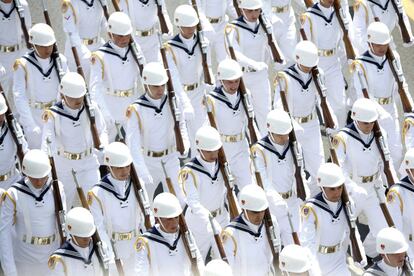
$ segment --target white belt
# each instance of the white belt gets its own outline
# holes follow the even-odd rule
[[[53,243],[56,239],[56,235],[54,233],[53,235],[46,237],[36,237],[32,236],[31,238],[27,238],[26,234],[25,236],[24,234],[22,241],[29,244],[36,245],[49,245]]]
[[[2,175],[0,175],[0,182],[3,181],[8,181],[6,180],[10,179],[10,178],[13,174],[14,176],[15,170],[14,166],[11,170],[6,173]]]
[[[56,101],[55,100],[48,102],[38,102],[29,100],[29,105],[31,108],[43,110],[50,108]]]
[[[358,176],[358,181],[359,179],[360,183],[370,183],[374,181],[379,178],[380,173],[378,170],[375,174],[368,176]]]
[[[387,105],[392,103],[392,96],[388,97],[384,97],[374,98],[377,100],[378,104],[383,105]]]
[[[185,92],[189,92],[195,90],[199,85],[198,83],[195,83],[191,84],[183,84],[183,89]]]
[[[284,13],[288,11],[289,11],[290,6],[289,4],[284,6],[279,7],[275,6],[272,7],[272,12],[275,13]]]
[[[58,155],[60,155],[66,158],[66,159],[73,160],[80,160],[92,154],[94,149],[90,148],[86,150],[78,153],[73,153],[62,150],[58,150]]]
[[[331,246],[329,246],[319,245],[318,252],[322,254],[327,254],[334,253],[338,251],[339,251],[340,247],[341,247],[339,242],[338,244]]]
[[[212,211],[210,211],[210,212],[213,217],[217,217],[217,216],[222,214],[223,212],[224,214],[224,209],[225,208],[221,207],[216,209]]]
[[[250,67],[242,67],[242,71],[248,73],[253,72],[257,72],[257,70]]]
[[[136,230],[131,230],[133,231],[125,232],[113,232],[112,234],[112,238],[117,241],[131,240],[138,235]]]
[[[88,46],[94,44],[98,42],[99,36],[95,36],[97,37],[89,38],[82,39],[82,44]]]
[[[20,44],[17,44],[13,45],[0,45],[0,52],[9,53],[11,53],[17,51],[22,48]]]
[[[239,142],[243,140],[244,138],[244,134],[243,132],[235,135],[230,135],[220,134],[222,142],[233,143]]]
[[[143,31],[139,30],[136,29],[135,31],[135,35],[141,37],[145,37],[150,36],[155,33],[155,27],[152,27],[151,29]]]
[[[211,17],[207,17],[208,21],[212,24],[217,24],[223,21],[224,17],[224,16],[215,18]]]
[[[318,55],[321,56],[326,57],[333,56],[336,52],[336,48],[332,48],[334,49],[319,49],[318,51]]]
[[[106,93],[107,95],[119,97],[130,97],[134,95],[134,88],[130,88],[132,89],[118,90],[114,90],[112,91],[108,89]]]
[[[160,151],[152,151],[148,150],[144,151],[144,155],[150,157],[159,158],[167,155],[175,151],[175,147],[173,147]]]
[[[294,118],[297,122],[297,123],[301,124],[306,123],[314,119],[315,117],[316,119],[316,115],[315,112],[313,112],[308,115],[303,117],[294,117]]]

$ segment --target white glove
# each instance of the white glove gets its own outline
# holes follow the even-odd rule
[[[190,105],[185,108],[184,107],[183,113],[186,121],[189,122],[193,121],[195,117],[194,112],[194,108]]]
[[[148,173],[149,174],[143,174],[145,175],[141,176],[142,181],[145,183],[145,186],[152,185],[153,185],[153,180],[152,175]]]
[[[189,152],[189,148],[187,147],[186,146],[182,155],[181,153],[177,151],[177,152],[179,156],[177,156],[181,159],[184,159],[188,157]]]
[[[1,63],[0,66],[0,81],[4,81],[6,78],[7,73],[5,68]]]
[[[337,133],[338,131],[338,129],[337,128],[331,129],[333,128],[328,128],[327,126],[326,131],[327,135],[330,136],[331,136]]]
[[[104,149],[102,148],[98,149],[94,148],[93,151],[98,160],[99,164],[102,165],[104,164]]]
[[[219,224],[215,218],[213,218],[212,221],[214,225],[214,227],[217,232],[217,233],[221,233],[222,232],[222,228],[220,224]],[[214,234],[213,231],[212,227],[209,221],[207,223],[207,232],[210,233]]]
[[[257,62],[253,64],[252,67],[254,69],[257,71],[261,71],[266,70],[268,69],[268,65],[266,63],[262,62]]]

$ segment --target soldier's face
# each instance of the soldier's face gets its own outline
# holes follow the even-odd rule
[[[310,73],[312,69],[312,67],[308,67],[300,64],[298,64],[299,69],[305,73]]]
[[[228,92],[229,94],[233,94],[237,92],[239,88],[240,81],[240,77],[239,79],[231,80],[222,80],[222,83],[227,93]]]
[[[373,53],[377,56],[381,57],[385,55],[388,49],[388,44],[384,45],[377,44],[371,43],[371,48]]]
[[[41,58],[44,59],[51,57],[51,56],[53,52],[53,45],[47,46],[43,46],[35,45],[37,55]]]
[[[84,97],[78,98],[74,98],[66,96],[64,96],[65,104],[70,108],[75,110],[80,109],[83,105],[83,103]]]
[[[153,99],[160,99],[164,96],[165,90],[165,84],[163,85],[148,85],[149,92],[149,96]]]
[[[373,129],[374,125],[374,122],[365,122],[357,121],[357,127],[365,134],[370,134]]]
[[[178,230],[179,220],[179,216],[172,218],[158,218],[161,222],[161,226],[162,230],[168,233],[176,233]]]
[[[252,22],[256,22],[258,19],[260,15],[261,11],[260,7],[259,9],[249,10],[251,9],[242,9],[243,11],[244,17],[248,20],[246,21]]]
[[[111,167],[111,173],[114,178],[118,180],[123,181],[128,179],[130,174],[130,165],[129,165],[125,167]]]
[[[192,26],[194,27],[180,27],[180,31],[182,36],[187,39],[192,38],[196,30],[196,26]]]
[[[208,162],[215,162],[218,158],[218,150],[214,151],[210,151],[200,150],[202,154],[201,155],[204,160]]]
[[[248,218],[251,223],[255,225],[260,225],[262,222],[264,218],[265,211],[257,211],[245,210]]]
[[[381,254],[383,258],[387,264],[393,267],[402,267],[404,263],[406,254],[406,252],[402,252],[404,253],[390,254],[386,254],[386,256],[382,254]]]
[[[48,179],[48,176],[41,178],[36,178],[28,177],[31,183],[34,187],[34,188],[39,189],[43,187],[46,183]]]
[[[271,133],[273,141],[277,144],[281,145],[285,145],[289,140],[289,135],[287,134],[288,135],[283,135],[272,133]]]
[[[327,8],[331,7],[333,5],[334,1],[335,0],[322,0],[320,1],[322,5],[323,6]]]
[[[325,195],[329,201],[333,202],[337,202],[340,200],[343,188],[343,185],[342,185],[338,187],[332,187],[334,188],[328,187],[323,187],[324,191],[325,191]]]
[[[83,248],[87,248],[89,245],[91,238],[89,237],[81,237],[73,236],[74,240],[75,238],[75,242],[79,247]]]
[[[131,37],[130,35],[122,35],[112,34],[112,39],[115,45],[121,48],[124,48],[128,46],[130,41]]]

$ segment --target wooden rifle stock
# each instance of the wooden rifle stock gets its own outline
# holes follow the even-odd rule
[[[349,25],[348,20],[346,17],[346,15],[341,6],[340,0],[334,0],[333,6],[335,11],[335,14],[339,23],[341,29],[343,33],[342,37],[345,47],[346,54],[348,59],[355,60],[356,56],[355,51],[351,42],[349,35],[349,31],[348,29]]]
[[[119,255],[116,247],[116,243],[114,239],[111,239],[111,244],[113,249],[114,255],[115,264],[117,269],[118,275],[119,276],[125,276],[125,274],[122,263],[121,258],[120,260]]]
[[[267,37],[268,44],[270,48],[272,56],[274,62],[280,63],[282,64],[283,63],[283,59],[281,57],[280,53],[276,44],[273,38],[273,35],[271,31],[271,27],[268,22],[263,13],[261,13],[259,17],[259,23],[265,32]]]
[[[140,181],[133,162],[130,165],[130,175],[132,183],[134,187],[135,196],[138,202],[141,211],[144,216],[144,223],[147,230],[151,228],[152,227],[150,217],[150,206],[148,201],[148,197],[143,189],[143,188]],[[125,144],[125,140],[123,136],[120,128],[119,123],[115,123],[116,127],[118,133],[119,141]]]
[[[92,234],[92,239],[96,254],[99,262],[103,271],[104,276],[109,276],[109,272],[108,265],[109,257],[108,257],[106,252],[104,251],[102,241],[98,232],[98,230],[97,229],[93,235]],[[72,176],[73,176],[77,191],[79,199],[80,199],[82,207],[88,210],[90,210],[89,205],[86,198],[82,188],[79,184],[76,176],[76,172],[73,168],[72,171]]]
[[[214,219],[212,215],[210,213],[209,218],[210,224],[212,229],[215,241],[216,244],[220,255],[220,258],[224,261],[228,263],[228,261],[225,250],[224,249],[223,243],[219,233],[217,229],[215,228],[213,220]]]
[[[165,17],[162,11],[162,6],[159,1],[160,0],[155,0],[155,2],[157,6],[157,14],[159,21],[161,31],[163,34],[167,34],[169,33],[169,29],[167,24],[166,21]]]
[[[233,0],[233,5],[236,11],[236,12],[239,17],[242,16],[241,10],[239,6],[239,0]]]
[[[304,0],[304,1],[306,8],[309,8],[313,6],[314,4],[315,3],[311,0]]]
[[[228,204],[230,216],[231,220],[238,216],[240,213],[238,209],[235,197],[233,191],[232,187],[233,185],[234,179],[229,169],[227,159],[223,148],[222,146],[219,150],[218,156],[219,168],[222,175],[227,193],[226,192]],[[205,98],[205,104],[206,106],[208,119],[210,124],[213,128],[218,129],[214,116],[209,103],[206,96]]]
[[[247,118],[248,127],[249,133],[249,142],[250,146],[258,142],[258,136],[256,132],[254,110],[252,104],[249,99],[245,85],[242,77],[241,76],[239,86],[239,90],[243,105]],[[231,59],[237,61],[237,57],[236,56],[235,51],[231,43],[231,40],[229,39],[227,31],[225,29],[225,37],[230,55]]]
[[[199,46],[201,53],[202,58],[202,62],[204,77],[204,83],[212,85],[212,81],[209,69],[207,57],[207,49],[205,45],[204,47],[205,41],[205,40],[201,23],[200,19],[196,27],[197,29],[197,34]],[[197,14],[197,17],[200,18],[196,0],[191,0],[191,3],[193,7]]]
[[[401,32],[401,36],[404,43],[412,43],[413,41],[413,36],[409,31],[407,24],[410,24],[404,20],[404,16],[406,17],[403,6],[400,0],[391,0],[391,3],[397,15],[398,19],[398,24]]]
[[[292,130],[289,134],[289,141],[291,149],[291,153],[292,155],[295,167],[295,172],[296,188],[297,196],[304,201],[306,200],[306,192],[304,186],[304,182],[302,174],[303,164],[303,159],[300,155],[296,135],[292,124]],[[280,93],[282,104],[284,111],[290,115],[289,107],[287,101],[286,95],[286,91],[283,90],[280,84]]]
[[[198,276],[200,276],[200,272],[198,268],[197,261],[197,249],[192,236],[189,230],[184,216],[182,212],[179,216],[179,231],[180,231],[186,252],[190,260],[191,264],[191,268],[193,275]],[[176,196],[176,192],[173,186],[173,184],[170,178],[167,174],[165,167],[165,162],[161,161],[162,168],[165,176],[165,180],[170,193],[171,193]]]
[[[170,109],[174,119],[174,130],[177,150],[182,154],[184,154],[185,150],[183,139],[180,129],[180,119],[179,121],[180,112],[178,109],[178,105],[176,99],[174,88],[166,54],[165,48],[160,38],[160,50],[162,61],[168,77],[167,86],[168,98]]]
[[[117,13],[118,12],[120,11],[120,6],[119,8],[118,0],[112,0],[112,5],[113,3],[114,9]]]
[[[24,10],[20,0],[13,0],[14,2],[15,8],[16,6],[17,11],[21,26],[22,31],[25,41],[27,49],[31,49],[32,47],[32,46],[29,41],[29,36],[25,20]]]
[[[109,18],[109,13],[107,5],[107,1],[105,0],[99,0],[100,3],[102,7],[105,19],[108,20]]]
[[[16,146],[16,154],[19,160],[19,161],[21,165],[24,157],[23,144],[24,135],[22,130],[12,112],[9,104],[1,84],[0,85],[0,92],[3,96],[5,100],[7,108],[7,110],[5,114],[6,121],[14,142]]]
[[[65,209],[64,211],[60,190],[57,174],[53,156],[50,147],[51,140],[48,136],[46,141],[47,143],[49,160],[51,167],[52,184],[55,209],[55,213],[56,219],[58,226],[59,235],[61,239],[61,244],[62,244],[66,241],[65,218]]]

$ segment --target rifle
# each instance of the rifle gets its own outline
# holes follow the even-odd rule
[[[239,0],[233,0],[233,5],[236,11],[236,12],[239,17],[243,15],[242,14],[241,10],[239,6]]]
[[[247,94],[247,90],[244,83],[243,78],[240,78],[239,89],[240,94],[245,112],[247,117],[248,123],[249,136],[250,138],[249,142],[250,146],[258,142],[258,137],[256,132],[254,111],[252,103],[251,103],[249,95]],[[231,39],[228,37],[229,33],[226,28],[225,31],[225,37],[230,55],[231,59],[237,61],[237,59],[234,48],[233,48]]]
[[[342,37],[345,47],[346,54],[348,59],[355,60],[356,56],[355,51],[351,42],[349,35],[349,22],[344,10],[341,5],[340,0],[334,0],[333,6],[335,11],[335,14],[339,23],[341,29],[343,33]]]
[[[294,244],[298,245],[302,245],[300,243],[300,240],[298,234],[294,229],[291,217],[292,217],[291,213],[288,210],[288,215],[287,213],[289,223],[292,233],[291,233],[294,243]]]
[[[92,106],[91,102],[90,95],[87,85],[86,86],[86,92],[83,100],[83,104],[85,105],[86,112],[90,122],[90,129],[94,146],[94,148],[98,149],[98,150],[102,147],[99,135],[97,128],[96,123],[95,109]],[[69,38],[71,43],[71,48],[75,63],[77,67],[77,71],[83,78],[86,82],[86,80],[82,66],[79,57],[76,46],[72,43],[71,36],[71,34],[69,34]]]
[[[53,64],[57,72],[57,76],[59,81],[59,84],[61,80],[64,74],[65,74],[62,67],[62,63],[56,43],[54,43],[53,46],[53,51],[51,57],[53,61]],[[46,2],[45,1],[47,0],[42,0],[43,12],[44,18],[47,25],[49,25],[52,29],[52,26],[51,21],[49,16]]]
[[[204,83],[212,85],[212,81],[211,77],[207,60],[207,48],[205,39],[201,23],[200,19],[196,27],[197,29],[197,35],[200,49],[202,57],[202,62],[204,77]],[[196,0],[191,0],[191,3],[193,7],[196,12],[198,18],[200,18],[197,6]]]
[[[303,156],[301,151],[299,148],[296,136],[295,131],[292,123],[292,130],[289,134],[289,141],[294,164],[295,166],[295,174],[296,186],[297,196],[304,201],[306,200],[306,192],[304,186],[304,181],[302,171],[303,173],[304,163]],[[289,115],[291,117],[287,100],[286,95],[286,91],[282,89],[280,81],[279,82],[280,92],[283,108]]]
[[[61,239],[61,245],[65,242],[67,237],[65,225],[65,209],[64,211],[60,190],[57,174],[53,156],[51,150],[50,146],[51,142],[50,137],[47,137],[46,139],[49,159],[51,167],[52,184],[55,209],[55,213],[56,219],[58,226],[59,235]]]
[[[304,0],[304,1],[306,8],[309,8],[313,6],[314,4],[315,3],[311,0]]]
[[[97,253],[97,257],[103,271],[104,276],[109,276],[109,264],[110,258],[108,252],[104,249],[102,241],[98,232],[98,230],[97,229],[93,235],[92,234],[92,239],[95,250]],[[79,184],[76,176],[77,172],[73,169],[72,170],[72,174],[76,187],[79,198],[81,202],[82,207],[88,210],[90,210],[89,205],[84,194],[83,189]]]
[[[267,207],[265,211],[264,218],[264,222],[268,239],[269,245],[272,253],[273,259],[273,266],[276,272],[276,276],[280,274],[279,265],[280,240],[276,236],[274,226],[271,215],[269,207]],[[260,171],[258,170],[257,157],[256,153],[252,152],[251,157],[253,164],[255,172],[255,176],[257,184],[260,187],[264,190],[264,187]]]
[[[209,215],[209,219],[212,230],[214,236],[215,242],[217,246],[220,256],[220,258],[224,261],[228,263],[228,261],[225,250],[224,251],[223,243],[220,237],[220,235],[218,231],[214,225],[213,219],[214,219],[212,215],[210,213]]]
[[[391,170],[390,159],[390,152],[388,148],[385,144],[384,138],[381,129],[377,120],[376,120],[374,124],[374,126],[373,130],[377,146],[379,150],[381,158],[384,164],[384,168],[383,170],[386,177],[387,181],[389,187],[395,184],[394,176],[393,175]],[[363,94],[364,97],[369,99],[368,88],[365,78],[362,74],[364,74],[359,70],[357,69],[358,78],[360,83]]]
[[[178,107],[177,99],[176,98],[173,84],[171,74],[168,63],[167,59],[165,46],[162,42],[160,34],[158,34],[160,46],[160,50],[162,61],[168,77],[167,86],[168,97],[170,109],[174,120],[174,130],[177,150],[182,154],[184,154],[185,149],[182,135],[180,129],[180,122],[181,112]]]
[[[117,0],[112,0],[112,5],[113,3],[114,9],[117,13],[118,12],[120,11],[120,8]]]
[[[100,3],[102,7],[104,13],[104,17],[106,18],[107,21],[109,18],[109,13],[107,4],[107,0],[99,0]]]
[[[155,0],[155,2],[157,6],[157,14],[159,21],[161,31],[163,34],[167,34],[169,33],[169,29],[167,24],[166,21],[165,17],[162,11],[162,6],[159,1],[160,0]]]
[[[18,16],[20,20],[20,23],[22,31],[25,41],[27,49],[31,49],[32,47],[32,46],[29,41],[29,36],[26,24],[25,23],[25,16],[23,7],[20,1],[21,0],[13,0],[14,2],[14,4],[17,10]]]
[[[147,193],[143,190],[143,188],[141,184],[133,162],[130,165],[130,175],[132,183],[134,188],[135,196],[138,202],[141,211],[144,216],[144,222],[146,229],[150,229],[152,227],[150,217],[150,206]],[[124,143],[125,145],[125,140],[120,129],[120,125],[117,121],[115,124],[118,134],[120,142]]]
[[[19,160],[19,161],[21,165],[24,157],[23,145],[25,138],[22,130],[20,125],[17,121],[12,112],[9,104],[1,84],[0,85],[0,92],[3,96],[5,100],[5,102],[7,106],[7,110],[5,114],[6,121],[9,129],[10,129],[13,140],[16,146],[16,154]]]
[[[408,85],[405,79],[402,68],[400,62],[396,59],[392,50],[389,46],[386,53],[386,54],[390,67],[392,73],[396,82],[397,82],[398,90],[401,100],[403,108],[404,113],[408,113],[413,112],[413,101],[410,94],[408,90]],[[372,4],[370,4],[371,10],[373,14],[375,22],[379,22],[380,21],[379,17],[376,15],[375,10]],[[394,3],[393,1],[390,2]]]
[[[400,0],[391,0],[391,3],[397,15],[398,19],[398,24],[400,29],[401,35],[403,42],[407,44],[411,44],[414,42],[414,38],[412,32],[411,34],[408,27],[410,24],[406,14],[405,13],[403,6]]]
[[[191,264],[191,269],[194,276],[200,276],[200,272],[197,265],[197,248],[192,235],[189,230],[182,212],[179,216],[179,230],[183,238],[182,240],[188,257],[189,257]],[[161,159],[161,163],[168,189],[172,194],[176,196],[176,193],[174,188],[170,177],[169,177],[165,168],[165,164]]]
[[[270,23],[262,12],[259,16],[259,22],[266,34],[267,38],[268,44],[270,48],[272,56],[274,62],[282,64],[284,62],[280,54],[280,50],[277,45],[273,38],[272,27]]]
[[[238,216],[240,212],[238,208],[233,190],[235,180],[232,174],[228,165],[227,159],[223,147],[219,148],[218,156],[219,168],[224,180],[225,187],[227,191],[227,199],[229,207],[229,211],[231,220]],[[218,129],[217,126],[212,109],[210,105],[207,97],[205,95],[205,103],[207,111],[207,114],[210,125],[216,129]]]
[[[111,244],[113,249],[115,262],[117,270],[119,276],[125,276],[125,272],[124,271],[122,262],[120,258],[119,257],[118,251],[116,247],[116,241],[113,239],[111,239]]]

